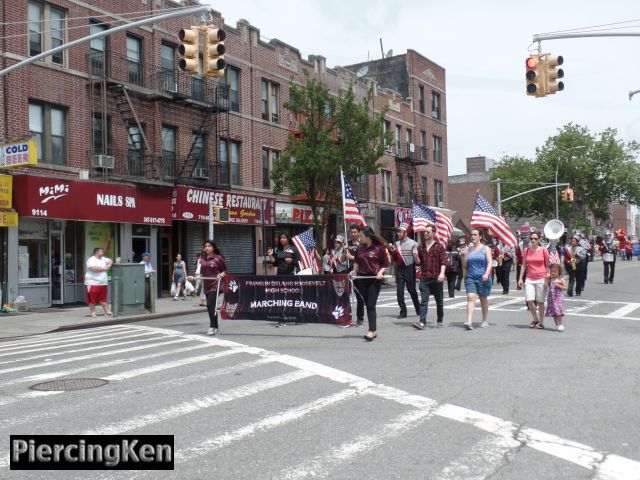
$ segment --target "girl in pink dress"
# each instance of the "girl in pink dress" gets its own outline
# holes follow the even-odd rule
[[[544,316],[553,317],[558,331],[560,332],[564,331],[563,317],[565,312],[564,305],[564,293],[567,289],[567,284],[561,276],[561,269],[560,264],[552,264],[550,267],[550,274],[548,290],[546,311]]]

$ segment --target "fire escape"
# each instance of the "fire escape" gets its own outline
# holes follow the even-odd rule
[[[228,172],[220,158],[219,138],[228,137],[229,119],[229,102],[226,88],[216,79],[187,74],[180,71],[146,64],[124,56],[102,51],[92,50],[89,56],[89,95],[92,126],[92,141],[89,151],[92,166],[91,177],[105,181],[118,180],[153,182],[164,184],[185,183],[216,188],[224,188],[229,186]],[[176,151],[158,151],[148,139],[149,132],[153,131],[159,111],[161,119],[179,118],[181,122],[188,118],[186,125],[181,123],[181,127],[193,126],[189,150],[184,155]],[[126,147],[113,141],[112,134],[117,128],[126,131],[127,143]]]
[[[399,184],[397,202],[400,206],[411,207],[413,203],[425,205],[429,205],[429,199],[425,191],[426,185],[422,184],[422,175],[417,167],[428,164],[428,148],[410,143],[404,143],[396,142],[393,146],[389,146],[387,152],[395,155],[397,169],[397,173],[402,176],[402,184]],[[405,185],[407,186],[407,191],[403,190]]]

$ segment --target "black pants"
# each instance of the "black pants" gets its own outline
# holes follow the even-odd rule
[[[426,319],[428,310],[429,295],[433,295],[436,303],[437,313],[437,323],[442,323],[444,315],[443,306],[443,284],[437,281],[437,278],[430,278],[428,279],[421,279],[420,282],[421,302],[420,319],[420,323],[426,323]]]
[[[455,284],[455,289],[458,291],[462,290],[461,289],[462,282],[464,278],[464,273],[461,267],[459,272],[457,272],[457,278]]]
[[[364,316],[365,302],[363,297],[358,286],[354,283],[356,286],[355,297],[356,295],[356,319],[358,323],[362,323],[364,320]]]
[[[216,312],[217,294],[216,292],[208,292],[206,295],[207,309],[209,317],[210,328],[218,328],[218,317]]]
[[[458,279],[461,283],[461,277],[458,272],[447,272],[446,275],[447,284],[448,290],[448,294],[450,298],[454,298],[455,294],[454,293],[457,288]]]
[[[145,309],[149,311],[151,311],[151,304],[150,283],[150,278],[146,276],[145,281]]]
[[[586,266],[586,260],[581,261],[576,263],[576,271],[572,270],[571,265],[569,264],[565,264],[565,268],[569,276],[568,296],[572,296],[575,283],[575,294],[580,295],[584,289],[585,282]]]
[[[376,305],[382,282],[374,278],[365,278],[363,279],[357,279],[354,281],[355,287],[361,293],[364,305],[366,305],[368,323],[369,325],[369,331],[377,331],[377,320]]]
[[[510,274],[512,266],[513,261],[511,259],[507,260],[505,259],[501,267],[500,268],[501,272],[500,276],[501,284],[503,289],[503,293],[508,293],[510,284]]]
[[[397,301],[400,308],[400,314],[407,315],[407,309],[404,296],[405,283],[417,314],[419,315],[420,309],[420,304],[416,288],[416,280],[415,265],[403,265],[397,267],[396,273],[397,293]]]
[[[603,262],[604,268],[604,282],[607,283],[613,283],[614,279],[615,265],[615,260],[612,262]]]
[[[565,270],[569,278],[569,280],[567,292],[568,296],[573,296],[574,287],[575,285],[576,271],[571,268],[571,264],[569,263],[565,263]]]

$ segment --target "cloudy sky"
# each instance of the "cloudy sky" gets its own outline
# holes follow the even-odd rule
[[[540,99],[525,95],[525,61],[530,49],[533,34],[622,22],[616,32],[640,32],[640,2],[636,0],[541,0],[537,2],[510,0],[436,2],[428,0],[411,0],[396,2],[377,0],[308,0],[304,1],[224,0],[217,2],[201,0],[221,12],[227,24],[235,26],[238,19],[244,18],[259,29],[264,40],[277,38],[299,49],[304,58],[311,54],[325,55],[328,66],[345,65],[381,57],[380,37],[385,51],[393,49],[394,54],[404,53],[409,48],[414,49],[446,69],[447,82],[449,175],[465,173],[465,157],[481,154],[497,160],[506,155],[533,156],[536,148],[567,122],[580,123],[596,133],[608,127],[616,128],[623,139],[640,141],[640,93],[629,101],[629,90],[640,90],[640,37],[564,39],[543,41],[543,51],[564,55],[565,91]]]

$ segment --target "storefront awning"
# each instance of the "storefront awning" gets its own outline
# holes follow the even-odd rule
[[[271,198],[235,192],[230,192],[199,188],[181,185],[177,185],[174,189],[172,205],[172,220],[183,220],[203,222],[209,222],[209,205],[212,201],[214,207],[228,208],[230,212],[230,224],[270,226],[275,226],[275,200]]]
[[[16,175],[13,179],[13,184],[15,208],[20,216],[59,219],[161,225],[171,225],[171,192],[168,188],[154,189],[109,183],[92,182],[25,175]]]

